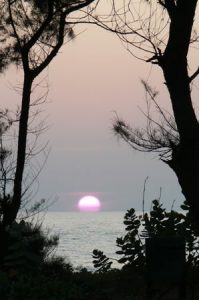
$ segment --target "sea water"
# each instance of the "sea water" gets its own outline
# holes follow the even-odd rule
[[[116,246],[116,238],[125,234],[125,228],[123,222],[125,212],[88,212],[90,213],[82,212],[47,212],[42,223],[44,228],[49,228],[51,233],[59,236],[59,244],[55,254],[64,256],[66,260],[71,263],[75,268],[81,266],[89,269],[93,269],[92,259],[92,250],[97,249],[103,251],[109,258],[118,258],[115,253],[118,248]],[[113,266],[118,266],[115,262]]]

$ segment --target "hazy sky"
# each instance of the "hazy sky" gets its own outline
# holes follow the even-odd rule
[[[148,80],[151,85],[161,92],[158,99],[160,105],[169,106],[168,95],[163,83],[163,77],[158,67],[136,60],[126,51],[117,37],[98,28],[88,27],[86,31],[81,34],[73,41],[64,46],[45,74],[49,86],[48,103],[42,107],[43,112],[40,117],[47,117],[47,124],[49,128],[42,138],[50,143],[51,151],[47,162],[39,179],[39,190],[35,199],[45,198],[52,200],[57,199],[51,208],[53,210],[76,210],[77,203],[81,196],[88,194],[96,195],[101,201],[103,210],[125,210],[131,207],[141,210],[144,179],[149,176],[146,191],[146,210],[150,207],[152,200],[159,196],[160,187],[162,190],[162,202],[169,208],[176,199],[176,208],[181,204],[182,196],[175,175],[164,163],[160,162],[155,154],[144,154],[135,152],[127,145],[115,137],[111,129],[113,120],[115,116],[115,112],[133,126],[142,126],[145,119],[138,107],[145,108],[144,93],[140,80],[143,79]],[[20,72],[15,73],[13,69],[8,71],[6,75],[1,75],[1,89],[4,101],[9,108],[21,98],[10,87],[11,81],[13,86],[20,82]]]

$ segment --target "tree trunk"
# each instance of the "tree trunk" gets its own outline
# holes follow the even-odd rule
[[[195,140],[187,141],[187,145],[186,143],[180,143],[179,146],[174,149],[172,153],[172,159],[167,164],[172,168],[176,175],[178,179],[180,185],[182,189],[182,193],[184,194],[185,198],[190,206],[190,211],[192,218],[193,224],[196,230],[197,234],[199,234],[199,136],[195,136]]]
[[[169,37],[168,43],[163,56],[162,55],[160,65],[163,71],[166,83],[170,96],[172,104],[174,115],[179,133],[180,139],[180,143],[173,151],[171,161],[167,163],[173,169],[177,176],[184,195],[190,206],[191,214],[198,233],[199,233],[199,126],[192,104],[190,85],[190,81],[187,69],[187,55],[189,47],[194,16],[197,2],[196,0],[184,1],[179,0],[177,5],[170,15],[171,19]]]
[[[199,234],[199,126],[192,106],[190,86],[189,85],[189,79],[187,71],[186,61],[182,62],[172,61],[168,54],[167,63],[163,69],[166,82],[170,95],[172,103],[174,114],[178,129],[180,138],[180,143],[173,151],[171,160],[168,165],[173,169],[176,174],[182,189],[182,193],[183,193],[190,206],[191,214]]]
[[[31,89],[32,85],[33,79],[30,72],[25,72],[24,77],[22,100],[20,118],[19,125],[18,146],[15,177],[14,182],[14,186],[13,197],[11,202],[8,206],[5,212],[3,220],[3,227],[4,227],[10,224],[15,220],[21,204],[22,185],[24,166],[25,166],[26,152],[27,135],[28,127],[28,123],[30,104]]]

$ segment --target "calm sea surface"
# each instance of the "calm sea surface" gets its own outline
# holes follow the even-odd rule
[[[92,260],[92,253],[93,249],[97,249],[101,250],[109,257],[116,257],[115,252],[117,250],[116,243],[116,238],[124,234],[125,232],[123,223],[123,219],[125,212],[99,212],[95,213],[75,212],[48,212],[45,217],[43,224],[44,228],[47,227],[52,230],[51,232],[59,235],[59,246],[56,253],[62,255],[76,267],[81,266],[86,267],[89,269],[93,269]]]

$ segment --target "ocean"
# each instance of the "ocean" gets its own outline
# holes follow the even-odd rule
[[[81,266],[93,271],[92,256],[92,252],[94,249],[98,249],[104,252],[108,257],[115,258],[117,257],[115,253],[117,249],[116,244],[116,238],[125,234],[125,228],[123,222],[125,212],[88,212],[90,213],[82,212],[47,212],[43,221],[43,227],[50,229],[50,233],[59,235],[59,245],[55,253],[62,256],[76,268]],[[117,262],[115,262],[113,266],[118,267]]]

